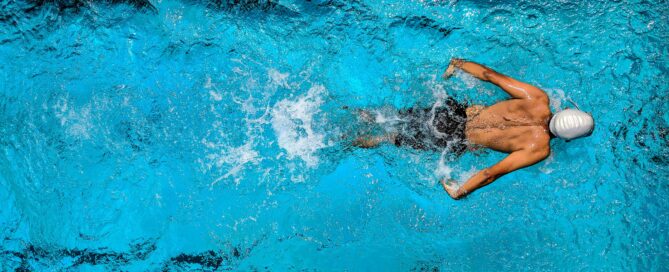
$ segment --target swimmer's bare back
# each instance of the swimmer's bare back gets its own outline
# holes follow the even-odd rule
[[[511,98],[487,107],[476,105],[467,109],[466,138],[470,144],[478,145],[509,154],[508,156],[496,164],[480,171],[469,179],[457,189],[455,182],[441,179],[441,184],[453,199],[460,199],[476,190],[489,184],[505,174],[537,163],[545,159],[550,153],[550,135],[548,126],[551,115],[548,96],[539,88],[504,75],[480,64],[459,59],[452,59],[443,76],[446,80],[458,69],[465,72],[479,79],[493,83],[509,94]]]

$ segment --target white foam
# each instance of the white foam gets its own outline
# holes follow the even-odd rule
[[[278,145],[287,152],[287,157],[290,159],[297,157],[303,160],[308,166],[312,167],[318,164],[318,157],[314,154],[317,150],[327,146],[324,142],[324,134],[317,132],[314,128],[313,116],[320,112],[319,107],[323,104],[322,96],[325,92],[325,88],[320,85],[314,85],[308,90],[307,94],[293,99],[285,99],[275,104],[272,110],[272,118],[271,123],[278,140]]]

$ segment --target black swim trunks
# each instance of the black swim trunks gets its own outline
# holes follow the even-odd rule
[[[467,119],[466,114],[467,104],[459,103],[450,97],[445,100],[443,104],[437,107],[424,109],[416,108],[400,111],[399,115],[402,120],[398,127],[398,133],[395,139],[396,146],[408,146],[415,149],[428,150],[445,150],[450,153],[461,154],[467,150],[467,143],[465,133],[465,128]]]

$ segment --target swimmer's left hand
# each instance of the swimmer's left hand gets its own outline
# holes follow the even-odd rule
[[[462,59],[454,58],[450,61],[449,65],[445,71],[442,75],[442,78],[445,80],[449,79],[455,72],[456,68],[459,68],[462,64],[464,62]]]
[[[445,179],[441,179],[440,182],[445,191],[454,199],[457,200],[461,198],[462,196],[458,194],[458,192],[459,186],[458,186],[456,181],[449,179],[447,182]]]

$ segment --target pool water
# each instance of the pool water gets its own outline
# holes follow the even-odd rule
[[[188,271],[192,270],[325,271],[475,271],[669,271],[669,34],[669,6],[666,1],[335,1],[212,1],[200,0],[116,1],[0,1],[0,271]],[[500,89],[461,73],[446,82],[439,77],[451,57],[467,58],[543,88],[550,96],[553,110],[570,106],[569,98],[594,115],[596,126],[593,136],[572,141],[552,140],[552,156],[539,164],[508,175],[461,201],[451,200],[437,182],[444,176],[464,182],[470,175],[500,160],[505,154],[479,150],[462,156],[383,145],[376,149],[360,149],[349,146],[356,135],[389,131],[396,109],[432,105],[449,96],[472,103],[489,104],[508,97]],[[364,108],[374,115],[373,125],[363,122],[357,113]]]

